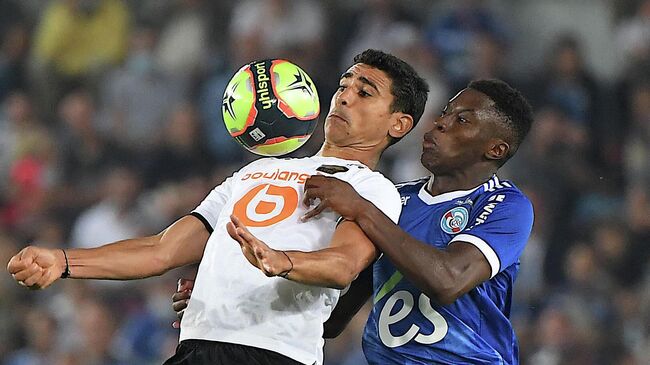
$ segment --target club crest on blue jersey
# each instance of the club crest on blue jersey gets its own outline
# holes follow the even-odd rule
[[[449,234],[456,234],[462,231],[466,227],[469,220],[469,214],[468,210],[464,207],[454,207],[446,212],[442,217],[440,224],[443,231]]]

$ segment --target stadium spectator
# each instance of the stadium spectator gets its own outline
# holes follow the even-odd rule
[[[175,181],[182,181],[192,176],[209,176],[216,165],[211,155],[200,137],[202,133],[198,112],[192,104],[179,104],[170,114],[169,120],[163,130],[162,143],[153,150],[147,158],[145,169],[146,186],[150,187]]]
[[[434,16],[427,28],[428,38],[432,47],[438,50],[442,60],[443,69],[451,85],[464,87],[472,72],[471,52],[473,46],[481,35],[489,34],[503,43],[507,42],[510,37],[510,31],[507,22],[501,20],[486,2],[474,0],[461,0],[453,3],[450,8],[444,9],[442,13],[434,12]]]
[[[141,184],[139,175],[130,167],[126,165],[118,165],[109,168],[103,179],[103,198],[80,215],[74,224],[71,234],[71,242],[73,247],[84,248],[96,247],[104,243],[125,239],[143,233],[138,219],[137,200]]]
[[[82,82],[96,87],[103,72],[119,64],[126,55],[130,22],[128,10],[123,2],[118,0],[59,0],[48,3],[44,10],[35,33],[33,48],[33,85],[39,97],[41,109],[45,114],[52,111],[62,94]]]
[[[2,104],[2,111],[0,114],[0,178],[5,181],[9,176],[9,172],[17,156],[19,147],[27,136],[35,133],[39,133],[43,128],[40,123],[36,118],[33,108],[32,101],[28,95],[23,92],[14,91]],[[7,189],[4,186],[0,191]]]
[[[172,9],[171,16],[162,27],[155,53],[162,72],[181,78],[184,85],[188,85],[193,79],[201,74],[209,63],[208,57],[210,49],[209,44],[209,15],[206,11],[206,1],[200,0],[177,0],[175,9]]]
[[[0,31],[0,104],[12,92],[16,90],[24,90],[28,87],[25,63],[29,42],[29,31],[26,23],[14,20],[9,22],[9,25]],[[0,11],[10,11],[15,16],[17,10],[0,9]],[[20,15],[16,17],[20,20]]]
[[[15,93],[7,99],[7,116],[5,134],[0,136],[5,141],[0,143],[7,154],[1,158],[9,163],[8,170],[4,170],[6,183],[0,188],[0,192],[4,190],[4,202],[0,203],[0,225],[21,231],[29,230],[28,226],[41,216],[49,205],[48,195],[58,182],[59,174],[54,140],[48,130],[35,118],[29,97],[22,93]]]
[[[246,60],[252,60],[267,57],[271,55],[284,55],[287,51],[296,50],[291,53],[301,58],[295,62],[302,65],[317,59],[320,54],[325,33],[325,19],[322,4],[312,0],[275,0],[265,1],[248,0],[237,2],[232,11],[232,18],[237,20],[230,23],[230,35],[237,46],[245,48]],[[271,33],[268,29],[274,29]]]
[[[625,146],[625,169],[628,186],[628,209],[630,228],[636,233],[647,236],[650,232],[650,83],[646,82],[638,84],[633,90],[630,105],[632,124]]]
[[[97,129],[97,115],[95,103],[90,93],[82,89],[78,89],[66,95],[59,105],[59,128],[57,148],[60,156],[60,175],[61,182],[55,190],[56,197],[52,208],[60,218],[65,220],[70,224],[82,210],[95,203],[101,198],[100,192],[96,187],[101,185],[104,173],[109,166],[126,160],[116,143],[100,135]]]
[[[156,30],[149,25],[140,25],[135,31],[131,39],[131,46],[124,66],[108,75],[100,96],[103,108],[101,112],[100,130],[126,150],[133,153],[141,153],[149,151],[161,143],[164,126],[168,116],[176,105],[182,102],[186,96],[186,91],[177,76],[164,73],[160,70],[154,54],[158,35]]]
[[[75,345],[70,352],[73,358],[78,362],[85,364],[116,365],[127,365],[127,363],[117,360],[116,350],[111,348],[116,322],[112,319],[110,307],[105,304],[100,300],[92,299],[88,299],[79,303],[75,312],[75,323],[77,327],[79,341]]]
[[[339,63],[343,68],[353,56],[366,49],[372,48],[377,49],[383,48],[392,51],[394,47],[389,43],[395,43],[396,39],[393,35],[392,40],[387,39],[387,35],[395,28],[399,27],[410,26],[415,27],[412,21],[405,21],[411,17],[405,16],[404,5],[390,0],[362,0],[356,4],[356,8],[348,14],[341,14],[341,16],[351,18],[343,20],[350,25],[344,28],[345,34],[343,36],[348,38],[346,47],[341,53]],[[418,42],[418,40],[411,40],[406,34],[402,34],[398,39],[402,42]]]
[[[52,359],[57,356],[57,348],[56,343],[58,338],[57,333],[58,330],[56,320],[48,313],[38,309],[31,309],[25,316],[23,330],[25,334],[26,341],[26,345],[9,356],[4,364],[11,365],[46,365],[51,363]]]
[[[650,60],[650,1],[646,0],[638,1],[639,4],[636,13],[631,17],[623,20],[616,31],[617,35],[617,46],[623,51],[625,63],[629,67],[633,67],[638,64],[646,62]]]
[[[476,34],[471,45],[469,56],[471,66],[469,75],[465,81],[455,87],[459,88],[473,80],[478,79],[500,79],[514,84],[506,66],[506,61],[508,58],[508,53],[509,45],[502,39],[489,32],[481,32]]]
[[[24,323],[24,319],[19,317],[18,312],[22,315],[26,313],[29,306],[29,299],[24,296],[13,283],[9,281],[11,277],[0,277],[0,312],[0,359],[8,359],[11,352],[17,351],[20,347],[24,345],[24,338],[21,334]],[[15,234],[11,234],[0,227],[0,260],[6,261],[13,254],[12,251],[19,247],[20,241]],[[0,364],[5,364],[1,360]]]

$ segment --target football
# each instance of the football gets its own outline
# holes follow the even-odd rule
[[[229,82],[224,93],[222,104],[223,121],[231,136],[247,149],[256,154],[266,156],[280,156],[295,151],[309,139],[317,125],[320,108],[318,93],[314,83],[308,74],[298,66],[286,60],[278,59],[251,62],[239,69]]]

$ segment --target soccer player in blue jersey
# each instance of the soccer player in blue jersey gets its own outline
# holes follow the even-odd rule
[[[451,99],[424,137],[421,162],[433,174],[429,177],[399,185],[403,208],[398,226],[373,205],[358,195],[352,186],[338,179],[314,175],[305,184],[307,204],[318,197],[321,203],[303,218],[310,219],[328,208],[335,210],[344,219],[356,222],[382,253],[371,269],[364,271],[341,299],[325,328],[325,337],[336,336],[369,297],[373,297],[373,307],[363,335],[363,349],[369,364],[518,364],[518,348],[515,334],[509,319],[513,286],[519,266],[519,257],[528,239],[533,223],[533,208],[525,195],[510,182],[500,180],[495,173],[515,153],[529,130],[533,119],[530,106],[521,94],[503,82],[495,80],[482,80],[473,82]],[[266,249],[261,241],[247,233],[244,237],[250,250]],[[189,295],[181,289],[176,295],[175,309],[181,309]],[[280,264],[264,258],[278,255],[264,255],[263,264],[272,265]]]
[[[432,173],[431,177],[398,185],[404,208],[397,226],[377,209],[359,196],[349,184],[324,176],[313,176],[306,183],[307,198],[322,200],[320,205],[308,214],[308,218],[327,208],[335,210],[345,219],[355,221],[383,254],[375,263],[372,270],[372,291],[373,307],[363,334],[363,349],[369,364],[518,364],[518,349],[516,337],[509,319],[514,281],[519,268],[519,258],[529,237],[533,222],[533,209],[529,200],[512,182],[499,180],[495,173],[517,150],[530,128],[533,119],[530,106],[521,94],[500,80],[482,80],[473,82],[451,99],[424,137],[421,162]],[[370,294],[368,287],[369,275],[361,275],[342,299],[329,322],[329,336],[336,335]]]

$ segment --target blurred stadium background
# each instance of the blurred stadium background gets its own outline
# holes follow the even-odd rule
[[[424,175],[419,163],[421,134],[446,100],[473,78],[499,77],[522,89],[535,106],[537,119],[524,147],[500,174],[514,180],[534,200],[536,215],[534,231],[523,257],[512,310],[523,364],[650,364],[650,19],[650,0],[496,0],[492,1],[282,0],[251,1],[165,0],[122,1],[116,0],[0,0],[0,262],[4,263],[26,243],[56,247],[89,247],[130,236],[155,233],[194,207],[216,183],[255,157],[231,141],[220,120],[220,100],[226,82],[240,65],[259,58],[287,58],[302,66],[317,82],[325,111],[340,75],[356,52],[372,47],[387,50],[408,60],[429,82],[431,91],[427,114],[411,137],[386,152],[381,170],[395,182]],[[173,352],[179,333],[170,326],[174,318],[169,301],[179,276],[193,277],[193,267],[139,282],[104,282],[60,281],[47,291],[31,292],[15,284],[7,273],[0,276],[0,365],[53,364],[159,364]],[[326,345],[326,365],[364,365],[359,342],[366,315],[361,313],[342,337]],[[322,128],[295,156],[314,154],[322,140]]]

